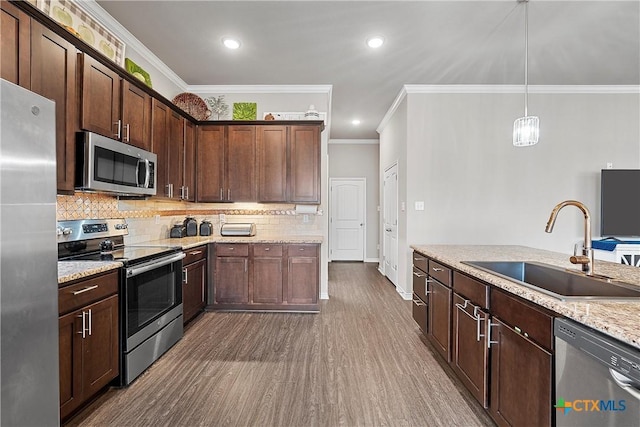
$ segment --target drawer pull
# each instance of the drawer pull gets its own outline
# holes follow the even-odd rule
[[[303,251],[306,249],[303,248],[299,248],[299,251]]]
[[[413,272],[413,276],[414,275],[419,278],[426,276],[421,274],[420,273],[414,272]]]
[[[270,251],[270,248],[268,247],[263,249],[266,251]]]
[[[417,306],[419,307],[422,306],[426,306],[426,303],[423,302],[419,300],[413,299],[413,303]]]
[[[197,250],[199,251],[193,251],[188,254],[195,256],[196,255],[202,254],[200,253],[204,252],[201,250]]]
[[[414,260],[417,261],[422,261],[426,259],[423,257],[414,257]]]
[[[98,285],[92,285],[94,286],[89,286],[77,291],[72,292],[73,295],[75,296],[98,288]]]
[[[232,251],[236,248],[233,247],[228,247],[227,249]]]
[[[445,271],[442,268],[432,267],[432,270],[435,272],[440,272]]]

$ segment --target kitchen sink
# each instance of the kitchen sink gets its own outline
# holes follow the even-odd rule
[[[618,282],[602,276],[587,276],[580,272],[574,272],[558,267],[535,262],[523,261],[463,261],[463,263],[509,280],[520,285],[528,287],[545,294],[566,301],[603,300],[619,300],[640,299],[640,287]]]

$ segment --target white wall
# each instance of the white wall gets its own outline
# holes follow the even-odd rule
[[[407,98],[407,113],[400,111],[393,116],[407,117],[407,170],[406,193],[408,210],[404,226],[408,238],[400,248],[400,257],[409,262],[410,244],[516,244],[552,250],[568,254],[572,252],[574,243],[583,240],[583,224],[581,212],[570,206],[560,212],[553,234],[544,233],[544,228],[552,208],[561,201],[574,198],[583,202],[591,209],[594,238],[599,234],[599,189],[600,171],[611,161],[615,168],[640,168],[640,98],[639,94],[564,94],[560,93],[532,94],[529,99],[529,112],[540,117],[541,137],[536,147],[514,148],[511,142],[512,123],[522,112],[522,94],[504,93],[408,93]],[[401,270],[404,289],[411,287],[409,265]],[[383,135],[396,131],[387,125],[381,134],[381,146],[394,142]],[[425,201],[425,210],[416,212],[413,208],[413,201]]]
[[[328,149],[329,157],[329,178],[366,178],[366,238],[365,261],[374,262],[379,260],[378,246],[379,242],[379,227],[380,229],[378,206],[380,206],[379,171],[379,144],[364,144],[334,143],[330,142]]]

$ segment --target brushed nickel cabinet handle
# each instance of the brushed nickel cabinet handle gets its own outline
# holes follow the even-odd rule
[[[90,308],[88,311],[88,335],[91,336],[92,334],[92,311]]]
[[[98,285],[94,285],[92,286],[88,286],[80,290],[72,292],[73,295],[75,296],[98,288]]]
[[[123,142],[130,142],[130,124],[126,124],[124,125],[125,131],[125,135],[123,138]]]
[[[203,251],[201,250],[197,250],[199,251],[193,251],[188,254],[192,255],[198,255],[202,253]]]
[[[436,272],[439,272],[444,271],[442,268],[432,267],[432,270]]]
[[[121,138],[122,122],[121,120],[117,120],[119,121],[113,123],[113,124],[116,128],[117,129],[115,134],[114,135],[115,139],[120,140]]]
[[[82,314],[76,317],[81,318],[82,318],[82,324],[81,331],[80,331],[76,333],[81,334],[83,339],[86,337],[86,327],[85,312],[83,311],[82,310]]]
[[[223,188],[220,188],[220,200],[224,199],[223,198]]]

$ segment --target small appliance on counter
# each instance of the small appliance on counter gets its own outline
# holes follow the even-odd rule
[[[200,236],[208,236],[212,235],[213,227],[211,222],[205,219],[200,224],[199,228],[199,232]]]
[[[226,223],[221,225],[220,232],[221,236],[244,236],[248,237],[256,235],[256,227],[254,223]]]
[[[171,228],[170,233],[170,238],[181,238],[186,236],[186,228],[183,222],[177,223]]]
[[[184,221],[184,225],[186,236],[190,237],[193,236],[197,236],[198,234],[198,225],[196,219],[192,217],[186,217]]]

